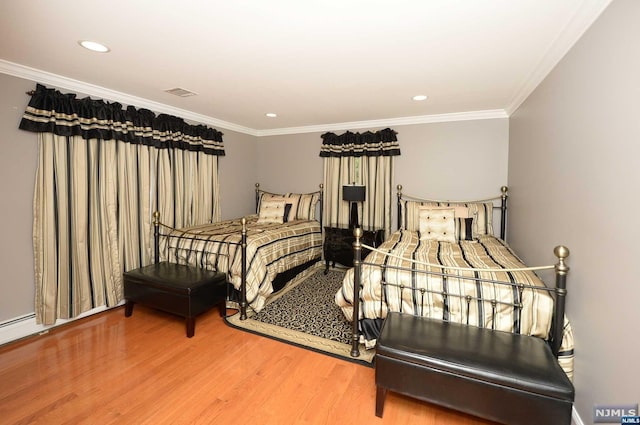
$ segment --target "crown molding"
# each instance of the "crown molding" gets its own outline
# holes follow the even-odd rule
[[[257,130],[189,111],[102,87],[0,59],[0,72],[58,88],[125,104],[148,109],[156,112],[169,114],[199,123],[234,131],[258,137],[332,131],[409,125],[472,120],[504,118],[508,118],[508,114],[503,109],[428,115],[375,120],[349,122],[262,130]]]
[[[256,136],[256,130],[207,116],[146,99],[66,77],[0,59],[0,72],[17,77],[26,79],[43,84],[92,96],[110,101],[147,109],[160,113],[164,113],[180,117],[187,120],[216,127]]]
[[[565,26],[553,42],[538,65],[525,80],[510,103],[505,110],[510,117],[531,94],[582,36],[586,31],[595,21],[611,2],[613,0],[591,0],[585,2],[576,12],[572,18]]]
[[[281,128],[265,130],[256,130],[257,136],[261,137],[266,136],[298,134],[305,133],[349,130],[358,129],[409,125],[459,121],[490,119],[507,118],[509,117],[505,110],[500,109],[492,110],[476,111],[452,113],[417,116],[375,120],[349,122],[297,127]]]

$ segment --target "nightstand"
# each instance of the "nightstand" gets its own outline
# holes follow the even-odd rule
[[[323,250],[326,266],[325,275],[329,268],[329,264],[331,261],[334,268],[336,262],[349,267],[353,267],[353,251],[352,244],[355,239],[353,235],[353,229],[329,227],[324,227],[325,235]],[[384,229],[363,228],[363,236],[361,240],[362,243],[370,246],[377,247],[384,241]],[[370,251],[363,248],[362,253],[363,260]]]

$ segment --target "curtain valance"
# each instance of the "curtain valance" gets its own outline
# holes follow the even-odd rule
[[[320,157],[338,157],[349,156],[353,157],[370,156],[396,156],[400,155],[400,150],[396,135],[397,132],[389,128],[375,132],[367,131],[363,133],[354,133],[348,131],[340,135],[329,132],[322,135],[323,142],[320,153]]]
[[[36,132],[45,132],[63,136],[80,136],[85,139],[117,140],[135,144],[153,146],[159,149],[168,148],[202,152],[207,154],[221,156],[225,155],[222,137],[223,133],[203,125],[190,125],[179,117],[163,114],[157,116],[151,111],[130,106],[124,109],[120,103],[113,103],[87,98],[78,99],[75,94],[63,94],[56,90],[38,84],[19,126],[20,129]]]

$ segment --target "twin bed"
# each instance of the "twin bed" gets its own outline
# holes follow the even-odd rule
[[[418,199],[403,195],[400,185],[398,191],[398,230],[392,233],[380,247],[366,247],[372,251],[365,259],[354,262],[355,267],[347,271],[342,287],[335,296],[335,301],[353,325],[353,356],[358,356],[361,343],[368,349],[374,347],[384,319],[389,312],[399,312],[480,327],[539,337],[550,342],[559,363],[569,378],[573,376],[573,338],[570,324],[564,316],[565,281],[566,271],[562,272],[561,287],[544,285],[541,276],[553,279],[554,270],[558,278],[557,266],[527,267],[504,241],[507,205],[507,188],[503,187],[501,196],[485,200],[456,202]],[[494,211],[500,211],[499,237],[494,236]],[[559,258],[568,255],[568,251],[560,249]],[[353,299],[360,299],[355,305]]]
[[[394,311],[543,338],[550,341],[562,367],[571,379],[573,371],[573,341],[570,324],[564,317],[564,289],[546,286],[539,277],[554,271],[553,265],[534,268],[525,266],[505,242],[507,192],[505,187],[499,197],[484,200],[461,202],[422,200],[404,195],[398,186],[398,227],[379,248],[367,247],[373,252],[346,273],[342,287],[336,294],[335,301],[353,326],[353,356],[358,356],[360,348],[373,349],[386,313]],[[212,269],[226,273],[228,282],[234,287],[242,319],[246,317],[247,307],[259,312],[271,294],[279,290],[296,274],[320,260],[322,255],[322,184],[318,192],[277,194],[262,191],[256,183],[256,214],[244,218],[197,226],[186,229],[173,229],[162,225],[156,216],[156,259]],[[494,210],[500,215],[499,237],[494,236]]]
[[[322,187],[317,192],[276,194],[262,191],[256,183],[256,214],[241,218],[177,229],[162,224],[158,215],[154,215],[155,233],[155,262],[163,261],[200,267],[225,273],[228,281],[234,289],[229,298],[237,300],[242,318],[247,318],[247,307],[259,312],[263,308],[268,297],[284,287],[288,281],[298,273],[320,261],[322,253]]]

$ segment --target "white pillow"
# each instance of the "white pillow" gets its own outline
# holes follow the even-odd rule
[[[272,197],[268,199],[268,200],[273,201],[277,201],[282,202],[286,205],[287,204],[291,204],[290,210],[288,215],[284,222],[289,222],[295,220],[299,201],[299,198],[282,196],[278,196],[276,197]],[[284,217],[284,210],[283,215]],[[262,208],[262,203],[261,206]]]
[[[281,224],[284,222],[285,202],[284,200],[280,200],[268,199],[270,200],[263,199],[260,205],[260,210],[258,219],[256,223],[272,223]]]
[[[455,208],[421,208],[419,215],[419,228],[421,240],[431,240],[456,243],[455,228]]]

